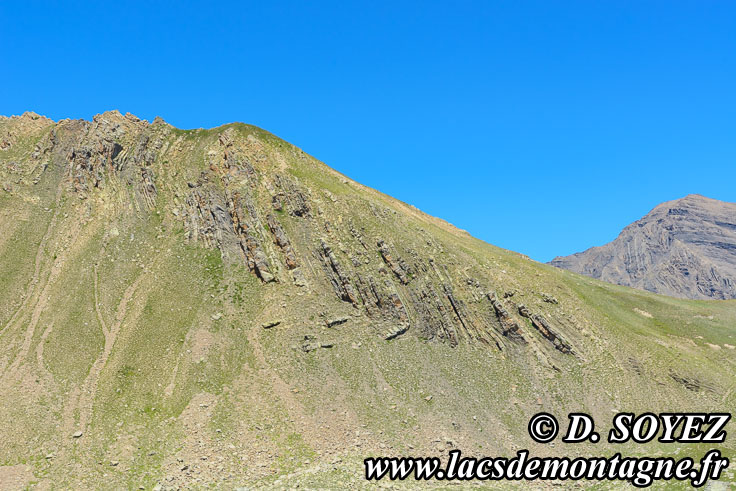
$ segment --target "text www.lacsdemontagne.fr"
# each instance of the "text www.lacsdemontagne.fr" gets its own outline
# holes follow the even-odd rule
[[[443,467],[441,460],[435,457],[381,457],[364,459],[366,480],[379,480],[386,478],[393,480],[402,480],[412,478],[418,480],[492,480],[496,481],[505,480],[575,480],[626,481],[637,487],[646,487],[657,481],[690,481],[691,486],[700,487],[709,479],[718,479],[721,473],[728,465],[728,459],[722,457],[718,450],[711,450],[700,461],[700,467],[696,468],[694,459],[686,457],[676,460],[671,457],[623,457],[618,453],[610,457],[598,457],[569,459],[565,457],[530,457],[527,450],[520,450],[515,457],[479,458],[463,457],[458,449],[449,452],[447,464]]]

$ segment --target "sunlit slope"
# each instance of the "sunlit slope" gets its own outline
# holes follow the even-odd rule
[[[534,262],[480,241],[446,223],[344,177],[289,144],[258,128],[237,123],[212,130],[181,131],[159,121],[149,124],[134,117],[107,112],[91,121],[50,121],[33,115],[0,120],[0,375],[2,435],[0,464],[30,482],[52,483],[60,487],[186,485],[296,482],[316,486],[362,480],[361,459],[370,454],[445,454],[452,447],[477,455],[511,454],[523,447],[540,454],[611,454],[606,445],[534,445],[525,430],[530,416],[543,409],[563,419],[569,411],[589,411],[605,429],[615,411],[724,411],[735,406],[736,302],[683,301],[607,284]],[[656,445],[648,449],[624,445],[623,453],[702,454],[701,446]],[[733,444],[727,440],[724,451],[733,455]]]

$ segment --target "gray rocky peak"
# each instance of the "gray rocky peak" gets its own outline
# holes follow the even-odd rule
[[[694,194],[682,198],[662,203],[641,219],[626,227],[616,239],[608,244],[568,256],[554,258],[550,264],[612,283],[629,286],[676,297],[698,299],[736,299],[736,204],[721,201]]]

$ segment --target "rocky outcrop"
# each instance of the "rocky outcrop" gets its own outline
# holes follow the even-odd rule
[[[517,322],[509,313],[493,291],[487,295],[492,307],[501,327],[501,334],[506,337],[515,342],[525,344],[526,341],[522,333],[521,328]]]
[[[713,393],[716,392],[716,387],[711,384],[701,381],[696,377],[683,375],[678,373],[673,370],[669,370],[669,376],[670,378],[688,390],[695,392],[699,392],[704,391]]]
[[[324,342],[319,342],[315,336],[310,335],[306,335],[302,341],[299,347],[303,352],[308,353],[317,350],[321,348],[331,348],[334,346],[332,343]]]
[[[296,217],[307,218],[311,217],[311,209],[308,198],[305,191],[301,188],[294,178],[276,173],[273,180],[274,195],[272,197],[272,205],[275,211],[282,211],[285,205],[289,214]]]
[[[547,320],[542,315],[536,314],[532,314],[530,310],[524,305],[519,305],[518,310],[520,315],[530,320],[533,327],[541,334],[543,338],[550,342],[557,350],[565,354],[574,354],[571,345],[563,339],[559,333],[553,329]]]
[[[719,201],[696,195],[690,195],[681,199],[661,204],[640,220],[626,227],[616,239],[608,244],[565,257],[556,257],[550,264],[612,283],[629,286],[676,297],[699,299],[727,299],[736,298],[736,204]]]
[[[425,339],[433,339],[446,340],[452,345],[457,345],[458,341],[458,334],[450,316],[448,310],[441,297],[431,283],[427,283],[420,287],[415,287],[410,289],[410,295],[412,306],[417,315],[417,326],[420,333]]]
[[[154,180],[154,175],[152,169],[143,166],[140,170],[140,184],[137,188],[139,199],[143,204],[146,209],[150,210],[155,209],[157,190]]]
[[[317,254],[322,263],[324,272],[338,297],[343,300],[349,302],[355,306],[358,305],[357,295],[346,272],[340,264],[330,246],[329,247],[323,239],[318,250]]]
[[[384,320],[390,322],[402,325],[408,323],[409,319],[405,308],[397,293],[393,289],[393,284],[389,281],[385,281],[383,288],[372,276],[366,277],[358,273],[356,276],[356,283],[362,302],[365,307],[368,314],[371,318]]]
[[[297,257],[287,236],[280,223],[272,213],[267,214],[267,223],[274,239],[274,243],[278,246],[285,256],[285,263],[288,269],[295,269],[298,265]]]
[[[190,184],[191,190],[185,201],[186,208],[181,215],[185,222],[186,233],[189,240],[203,243],[207,247],[220,249],[226,255],[232,252],[237,242],[228,203],[223,193],[213,186],[204,178],[197,184]]]
[[[226,130],[217,141],[224,147],[223,158],[223,164],[225,171],[222,178],[229,183],[236,178],[244,178],[249,180],[250,184],[255,184],[256,172],[249,159],[241,155],[239,151],[234,147],[232,132]]]
[[[326,327],[331,328],[347,323],[350,319],[350,318],[346,316],[343,316],[332,319],[329,319],[325,320],[325,323]]]
[[[218,183],[218,177],[212,172],[203,171],[197,183],[189,183],[190,192],[185,202],[186,208],[181,214],[187,230],[189,240],[202,241],[206,246],[219,248],[225,257],[233,257],[236,251],[240,252],[250,270],[264,282],[275,281],[267,255],[262,246],[262,238],[259,229],[260,222],[256,207],[247,188],[230,190],[227,178]]]
[[[408,268],[404,262],[400,259],[395,259],[391,253],[387,244],[383,240],[379,240],[378,245],[381,256],[385,262],[403,285],[409,284]]]
[[[93,189],[103,189],[109,180],[121,181],[134,189],[139,208],[149,211],[155,209],[157,192],[155,173],[151,166],[157,158],[157,150],[161,148],[163,142],[159,139],[152,140],[150,135],[144,133],[147,124],[129,115],[123,116],[118,113],[106,113],[105,117],[98,115],[92,122],[78,121],[71,121],[64,124],[65,141],[59,142],[55,128],[47,138],[37,145],[33,154],[37,160],[61,143],[59,150],[66,148],[66,160],[68,164],[66,173],[72,188],[80,199],[86,199]],[[36,184],[40,179],[40,174],[33,180]]]
[[[542,336],[553,344],[556,349],[565,354],[573,354],[573,350],[569,343],[563,340],[558,332],[554,331],[550,325],[542,315],[535,315],[531,317],[532,325],[539,331]]]
[[[464,302],[455,296],[452,286],[447,283],[442,283],[442,290],[457,320],[462,327],[466,336],[472,339],[480,339],[481,336],[479,331],[472,321],[470,312]]]

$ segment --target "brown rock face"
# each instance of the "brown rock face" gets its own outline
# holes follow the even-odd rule
[[[566,257],[556,257],[550,264],[612,283],[629,286],[676,297],[698,299],[736,299],[736,203],[728,203],[696,195],[690,195],[683,198],[661,204],[640,220],[626,227],[616,239],[608,244]]]

